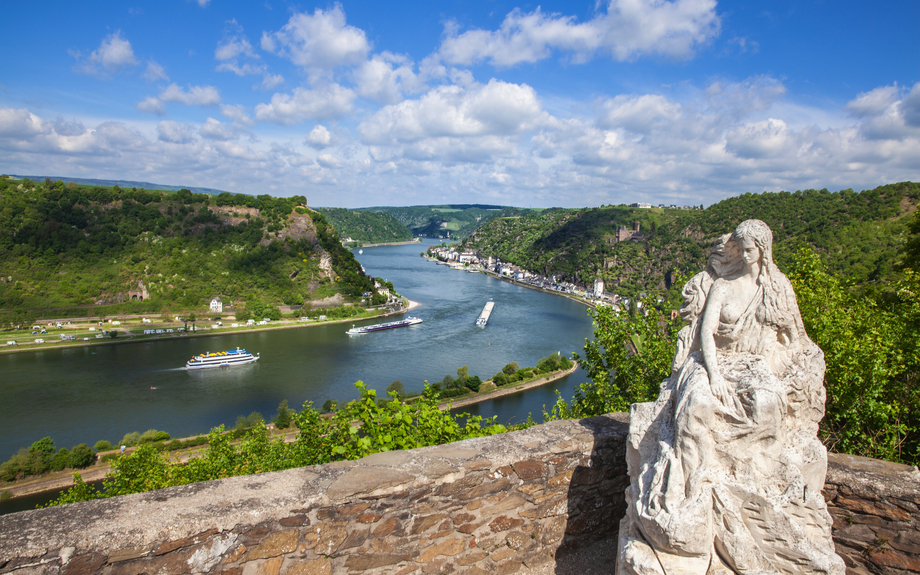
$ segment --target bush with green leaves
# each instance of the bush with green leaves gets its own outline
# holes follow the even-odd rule
[[[94,445],[94,449],[98,452],[109,451],[115,449],[115,448],[109,441],[105,440],[99,440]]]
[[[73,487],[51,504],[59,504],[139,492],[188,483],[360,458],[377,452],[422,447],[505,432],[506,428],[490,419],[464,414],[454,415],[448,410],[439,409],[439,393],[428,385],[418,400],[410,404],[400,401],[395,392],[390,394],[391,399],[383,404],[378,403],[375,391],[357,382],[360,397],[336,410],[333,417],[324,417],[308,402],[292,418],[300,433],[294,442],[286,444],[283,437],[271,440],[264,426],[252,428],[237,445],[221,426],[212,430],[208,437],[208,448],[185,463],[171,461],[150,444],[142,444],[130,454],[116,457],[103,483],[103,492],[95,492],[75,476]]]

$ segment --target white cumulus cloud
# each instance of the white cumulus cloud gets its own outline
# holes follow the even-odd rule
[[[359,125],[358,130],[364,142],[368,144],[381,145],[414,141],[432,137],[469,137],[513,134],[535,126],[547,118],[538,100],[535,90],[529,86],[508,83],[492,79],[487,85],[465,90],[457,86],[442,86],[430,91],[417,100],[406,100],[398,104],[386,106]]]
[[[333,83],[312,90],[298,87],[290,94],[283,94],[277,93],[272,96],[270,103],[257,105],[255,111],[255,118],[260,121],[285,125],[292,125],[307,120],[321,120],[337,118],[352,111],[355,94],[349,89]]]
[[[357,28],[346,24],[346,18],[341,6],[336,3],[332,8],[325,10],[317,8],[312,15],[307,13],[298,13],[293,15],[285,26],[275,33],[263,33],[261,44],[262,49],[287,58],[313,76],[327,75],[337,66],[358,64],[364,60],[371,48],[364,32]]]
[[[208,117],[204,125],[199,130],[199,134],[206,139],[218,141],[231,141],[239,138],[239,130],[231,125],[225,124],[213,118]]]
[[[212,86],[189,86],[188,89],[183,88],[174,83],[168,86],[159,96],[160,101],[181,103],[187,105],[195,105],[205,107],[214,106],[218,105],[221,101],[219,90]]]
[[[160,80],[169,81],[169,77],[166,73],[165,68],[153,60],[152,59],[148,61],[146,69],[143,75],[145,79],[151,82]]]
[[[331,135],[328,129],[321,125],[316,125],[306,137],[306,144],[318,150],[329,146],[331,142]]]
[[[609,0],[605,11],[584,22],[578,22],[575,16],[543,13],[540,8],[528,13],[516,9],[507,15],[498,30],[471,30],[460,33],[456,23],[449,23],[438,54],[445,62],[462,65],[471,65],[486,61],[497,67],[508,67],[524,62],[532,63],[549,57],[556,51],[569,54],[575,62],[584,62],[599,53],[609,54],[615,60],[626,61],[647,54],[683,59],[691,57],[698,46],[717,36],[720,30],[720,20],[715,11],[716,0]]]
[[[98,48],[85,58],[78,51],[70,54],[77,59],[76,72],[99,76],[116,72],[125,68],[132,67],[138,64],[130,42],[122,37],[120,30],[104,38]]]
[[[177,144],[184,144],[196,141],[195,129],[191,126],[173,121],[166,120],[158,122],[157,127],[157,133],[159,141]]]

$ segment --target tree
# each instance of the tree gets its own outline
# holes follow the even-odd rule
[[[100,440],[95,443],[94,448],[97,452],[109,451],[115,449],[110,442],[106,440]]]
[[[278,412],[274,422],[277,429],[285,429],[289,427],[291,423],[291,411],[288,406],[288,402],[286,399],[281,401],[278,407]]]
[[[502,371],[507,375],[511,375],[515,373],[519,370],[519,366],[516,362],[512,362],[503,367]]]
[[[92,449],[84,443],[76,446],[71,450],[70,455],[69,467],[76,469],[81,469],[92,465],[95,459],[95,454]]]
[[[679,319],[671,321],[652,305],[651,300],[642,304],[649,314],[619,314],[610,307],[599,307],[590,311],[594,325],[594,339],[586,341],[584,348],[585,358],[575,355],[592,380],[576,388],[570,406],[560,396],[547,419],[567,419],[592,416],[617,411],[627,411],[632,403],[654,401],[660,389],[661,382],[670,376],[670,365],[676,351],[676,334],[682,323]]]
[[[910,329],[908,309],[895,308],[898,314],[882,309],[869,298],[856,296],[839,280],[830,274],[816,254],[807,248],[797,252],[789,277],[794,287],[806,330],[812,340],[824,351],[826,364],[825,383],[827,395],[825,416],[821,424],[820,435],[827,446],[836,451],[896,461],[916,461],[918,440],[918,398],[911,381],[915,378],[917,363],[916,348],[917,332]]]
[[[476,375],[465,378],[464,385],[473,392],[475,393],[479,391],[482,383],[481,378],[477,375]]]
[[[385,389],[388,395],[392,392],[396,392],[398,398],[402,398],[406,396],[405,388],[404,384],[400,380],[395,380]]]

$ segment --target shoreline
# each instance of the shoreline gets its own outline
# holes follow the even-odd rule
[[[302,322],[298,320],[280,320],[274,325],[237,327],[239,328],[228,327],[215,330],[198,330],[191,332],[169,334],[168,337],[149,337],[121,336],[115,339],[111,339],[69,342],[61,347],[56,340],[54,344],[43,344],[27,347],[12,346],[8,347],[0,347],[0,354],[10,354],[84,347],[164,341],[179,338],[205,337],[229,334],[250,333],[288,329],[307,328],[322,325],[332,325],[373,319],[406,313],[422,304],[405,298],[408,304],[404,309],[362,318],[348,318],[308,322]]]
[[[473,397],[461,398],[455,402],[448,401],[439,404],[440,409],[455,409],[460,408],[520,392],[526,391],[531,389],[552,383],[575,372],[579,367],[578,361],[572,361],[573,366],[566,370],[558,371],[549,376],[540,378],[524,383],[502,387]],[[489,384],[494,385],[490,379],[482,384]]]

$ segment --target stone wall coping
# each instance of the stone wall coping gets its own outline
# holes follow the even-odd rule
[[[341,505],[363,500],[373,500],[423,485],[435,486],[456,481],[466,470],[488,468],[492,472],[527,461],[536,461],[582,446],[583,455],[591,456],[591,447],[600,439],[625,439],[628,432],[628,413],[615,413],[593,418],[551,422],[524,430],[412,450],[377,453],[362,459],[192,484],[149,492],[0,516],[0,560],[12,557],[37,557],[56,550],[73,548],[79,553],[132,548],[149,548],[157,542],[178,540],[210,530],[224,531],[285,518],[311,507]]]
[[[858,492],[865,497],[874,495],[876,500],[886,497],[904,498],[920,505],[920,470],[914,466],[846,454],[829,453],[826,484]]]

